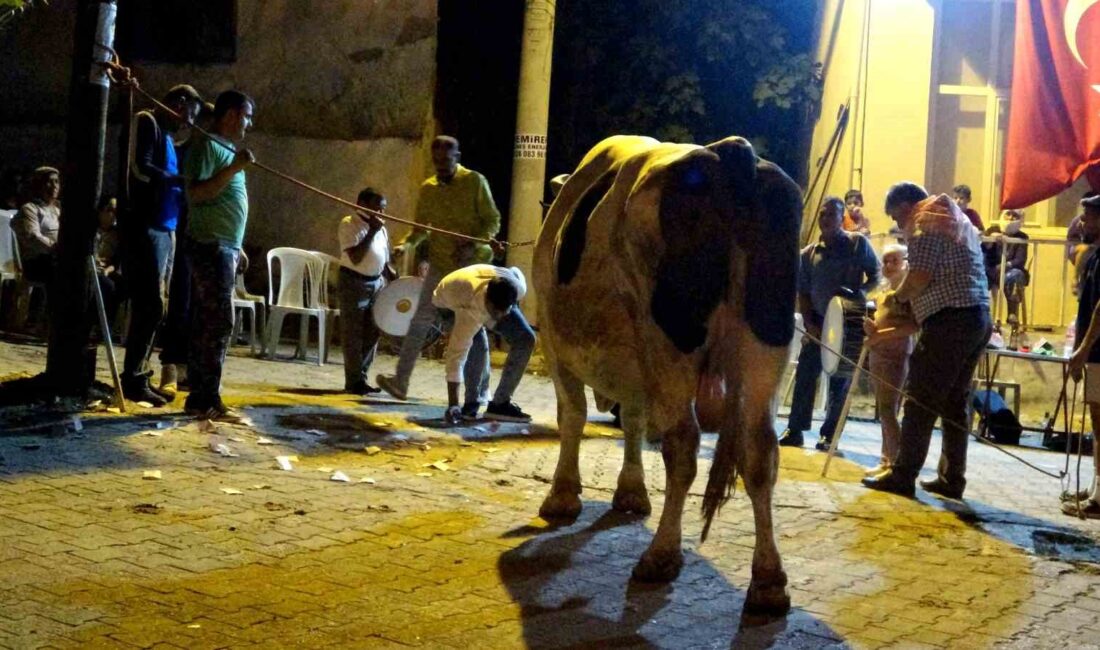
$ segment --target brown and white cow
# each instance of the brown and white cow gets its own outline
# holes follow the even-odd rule
[[[621,405],[626,452],[613,501],[614,510],[648,514],[650,509],[641,462],[642,437],[660,441],[667,474],[666,502],[655,537],[632,572],[636,580],[665,582],[676,578],[682,565],[681,518],[687,492],[695,477],[702,413],[718,413],[719,438],[703,504],[705,540],[711,521],[741,475],[753,505],[756,533],[751,582],[743,615],[748,621],[785,614],[789,607],[785,575],[772,530],[771,496],[778,470],[778,451],[770,403],[783,369],[792,335],[801,205],[800,189],[776,165],[759,159],[746,139],[731,137],[704,147],[664,143],[638,136],[614,136],[593,147],[562,188],[542,228],[534,255],[533,281],[537,292],[540,335],[557,393],[561,448],[553,485],[539,512],[546,518],[574,518],[580,513],[579,443],[587,412],[584,385]]]

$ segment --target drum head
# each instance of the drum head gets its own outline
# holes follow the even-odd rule
[[[374,320],[380,330],[389,335],[401,337],[406,335],[418,306],[423,280],[418,277],[411,276],[400,278],[392,282],[380,291],[375,299],[371,309]]]
[[[823,371],[831,376],[837,371],[840,361],[840,357],[829,350],[843,351],[845,314],[843,301],[838,297],[834,297],[829,304],[825,316],[822,328],[822,337],[821,358]]]

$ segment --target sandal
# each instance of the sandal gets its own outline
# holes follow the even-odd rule
[[[1083,489],[1076,492],[1063,491],[1060,498],[1061,502],[1066,503],[1073,503],[1077,501],[1083,501],[1089,498],[1091,495],[1089,489]]]

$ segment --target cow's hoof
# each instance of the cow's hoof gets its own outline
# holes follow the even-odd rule
[[[617,512],[629,514],[648,515],[652,512],[650,502],[644,488],[640,491],[631,489],[625,489],[621,487],[614,494],[612,504],[612,508]]]
[[[644,553],[632,572],[632,579],[642,582],[651,583],[666,583],[675,580],[678,576],[683,565],[683,556],[679,548],[673,551],[657,550],[650,549]]]
[[[762,586],[752,583],[749,588],[741,618],[741,625],[747,627],[765,625],[786,616],[790,609],[790,598],[785,585],[777,584]]]
[[[582,504],[578,495],[572,492],[556,491],[547,496],[540,507],[539,514],[542,518],[549,520],[573,520],[578,517],[582,509]]]

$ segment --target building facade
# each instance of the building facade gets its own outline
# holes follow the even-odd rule
[[[814,132],[811,160],[811,178],[819,168],[821,180],[807,203],[813,207],[825,193],[842,195],[849,187],[863,190],[874,233],[885,233],[893,225],[882,209],[887,188],[899,180],[919,181],[934,193],[949,193],[957,183],[971,186],[974,206],[987,226],[999,222],[999,201],[1012,78],[1016,0],[825,0],[820,6],[816,52],[824,67],[823,111]],[[1070,289],[1073,271],[1064,267],[1059,245],[1052,242],[1031,246],[1032,283],[1025,296],[1031,324],[1058,326],[1069,322],[1077,307]],[[1087,185],[1083,180],[1063,194],[1025,209],[1025,230],[1034,239],[1061,239]],[[837,109],[849,106],[847,125],[837,134]]]

